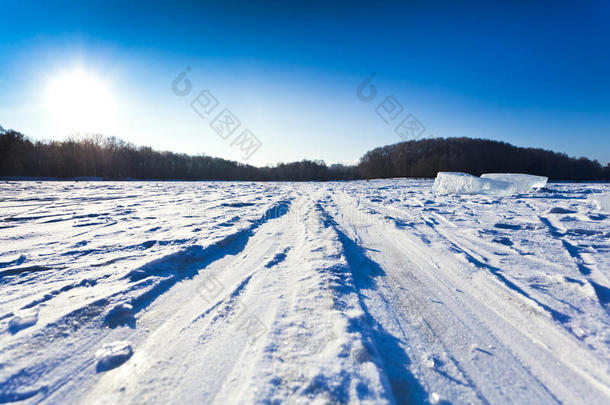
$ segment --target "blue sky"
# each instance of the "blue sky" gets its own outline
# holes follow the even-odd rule
[[[259,165],[305,158],[354,163],[368,149],[402,140],[374,111],[387,96],[393,96],[404,108],[404,115],[413,114],[426,128],[425,136],[464,136],[490,138],[524,146],[540,147],[600,160],[605,165],[610,159],[610,2],[483,2],[336,2],[310,1],[300,5],[277,1],[172,2],[95,1],[53,1],[3,0],[0,4],[0,125],[22,131],[35,139],[62,139],[72,131],[98,132],[154,148],[242,160],[242,153],[210,128],[211,117],[204,120],[190,108],[190,101],[206,88],[219,100],[218,110],[228,107],[241,122],[240,129],[248,128],[263,144],[247,162]],[[77,103],[90,126],[79,128],[84,120],[72,120],[60,111],[71,105],[53,83],[75,71],[85,72],[103,85],[109,101],[92,91]],[[171,82],[187,65],[193,91],[181,98],[171,91]],[[373,72],[378,96],[367,104],[356,96],[356,87]]]

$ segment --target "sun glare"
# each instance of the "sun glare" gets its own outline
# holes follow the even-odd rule
[[[95,75],[81,70],[77,70],[61,74],[51,79],[48,84],[46,94],[46,109],[52,120],[64,131],[68,133],[75,132],[103,132],[113,118],[114,112],[114,101],[107,83]]]

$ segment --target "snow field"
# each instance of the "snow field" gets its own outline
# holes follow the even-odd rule
[[[431,181],[397,180],[362,182],[312,183],[169,183],[3,182],[0,218],[0,402],[48,403],[69,402],[104,403],[250,403],[257,402],[326,403],[528,402],[605,403],[610,399],[610,254],[610,218],[593,203],[609,191],[605,184],[550,184],[536,193],[512,196],[435,194]]]

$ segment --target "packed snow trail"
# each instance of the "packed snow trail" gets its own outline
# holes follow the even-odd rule
[[[404,350],[416,359],[426,359],[418,366],[430,388],[440,399],[456,399],[460,402],[475,402],[475,398],[492,402],[548,402],[560,399],[567,402],[592,401],[609,393],[607,375],[599,381],[596,377],[596,371],[607,367],[607,362],[600,361],[578,345],[564,332],[556,329],[544,310],[498,283],[496,279],[470,274],[451,262],[451,256],[427,255],[425,247],[403,232],[391,232],[378,221],[371,220],[369,226],[359,227],[348,222],[343,226],[352,232],[352,239],[342,233],[347,257],[353,256],[355,272],[366,266],[382,269],[384,275],[367,298],[369,305],[378,311],[377,319],[382,319],[399,334],[403,333]],[[515,310],[505,304],[514,300],[521,305],[530,305],[539,312]],[[470,395],[462,391],[469,386]]]
[[[511,197],[433,195],[430,181],[391,180],[366,182],[316,183],[135,183],[1,182],[0,225],[0,403],[186,403],[441,403],[608,403],[610,399],[610,218],[591,201],[608,186],[551,184],[536,194]]]

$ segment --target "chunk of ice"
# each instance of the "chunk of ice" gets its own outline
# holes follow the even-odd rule
[[[503,181],[515,185],[516,189],[516,193],[526,193],[536,191],[547,184],[548,177],[527,174],[513,173],[486,173],[481,176],[481,178]]]
[[[469,174],[457,172],[439,172],[433,186],[433,191],[438,194],[479,194],[497,196],[509,196],[515,193],[517,187],[513,184],[508,182],[497,180],[477,177]]]
[[[590,195],[589,200],[594,204],[597,209],[601,211],[610,212],[610,192],[606,192],[604,193],[599,193]]]
[[[135,323],[135,319],[133,315],[133,307],[131,304],[123,302],[116,305],[110,310],[106,316],[105,320],[107,324],[111,327],[115,327],[124,324],[131,323]]]
[[[106,371],[119,366],[129,359],[132,356],[133,352],[130,342],[126,341],[113,341],[115,342],[104,344],[105,345],[94,354],[97,360],[97,371]]]
[[[14,334],[21,330],[29,327],[35,325],[38,319],[38,311],[35,309],[25,309],[17,312],[10,320],[8,326],[10,332]]]

